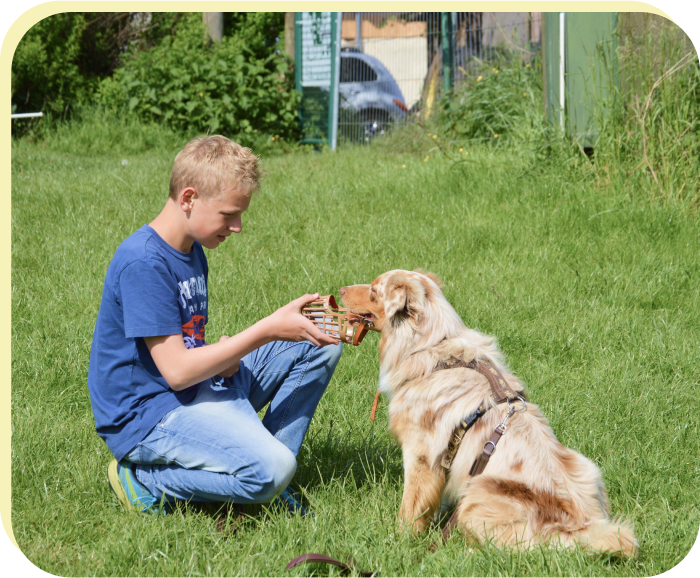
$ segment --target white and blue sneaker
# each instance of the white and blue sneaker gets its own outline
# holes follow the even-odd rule
[[[159,500],[144,486],[137,479],[135,473],[135,464],[124,460],[118,462],[115,458],[108,464],[108,477],[109,483],[114,493],[121,504],[128,510],[151,514],[166,514],[165,504]]]
[[[299,500],[299,494],[290,486],[280,493],[278,497],[271,502],[271,508],[280,508],[291,513],[299,512],[301,517],[315,517],[314,513],[303,506]]]

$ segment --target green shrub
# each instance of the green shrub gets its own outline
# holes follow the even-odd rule
[[[61,113],[71,103],[83,100],[95,87],[99,79],[85,64],[86,58],[86,48],[83,38],[87,29],[87,15],[79,12],[69,14],[59,14],[43,19],[31,28],[20,41],[13,57],[11,76],[12,104],[12,112],[34,112],[39,111]],[[95,59],[99,61],[99,55],[95,55]]]
[[[13,57],[11,79],[13,112],[30,112],[41,111],[55,115],[65,115],[66,111],[84,102],[89,102],[100,80],[111,75],[115,68],[121,64],[121,57],[127,47],[145,49],[157,43],[172,30],[175,23],[182,17],[178,14],[166,13],[106,13],[86,12],[82,13],[59,13],[43,19],[30,28],[20,41]]]
[[[299,95],[293,89],[294,80],[289,61],[276,45],[266,46],[265,36],[252,23],[217,43],[210,45],[199,13],[189,15],[178,24],[176,32],[151,49],[131,54],[126,63],[100,84],[98,100],[109,109],[126,111],[145,121],[161,121],[176,131],[184,133],[204,132],[252,136],[259,132],[290,139],[296,136]],[[261,16],[251,15],[250,21]]]

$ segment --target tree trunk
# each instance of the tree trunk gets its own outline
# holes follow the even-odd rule
[[[285,50],[288,56],[293,60],[295,59],[295,12],[285,12],[285,27],[284,31],[285,37]]]
[[[222,40],[223,36],[223,12],[203,12],[203,21],[208,28],[209,36],[212,42],[217,42]]]

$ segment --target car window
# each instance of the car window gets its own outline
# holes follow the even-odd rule
[[[377,81],[377,74],[365,61],[352,57],[341,57],[340,80],[341,83],[354,82],[360,82]]]

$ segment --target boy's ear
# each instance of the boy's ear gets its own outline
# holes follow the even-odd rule
[[[193,201],[197,198],[197,194],[196,190],[192,187],[186,187],[179,192],[178,198],[180,206],[184,212],[188,212],[192,210]]]
[[[407,320],[414,330],[422,309],[422,304],[425,297],[425,289],[418,279],[409,277],[402,273],[396,273],[389,278],[386,283],[384,308],[386,317],[394,326]]]

